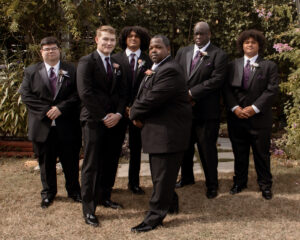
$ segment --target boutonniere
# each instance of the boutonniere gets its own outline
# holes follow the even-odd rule
[[[62,83],[62,82],[64,78],[64,77],[68,77],[69,78],[70,77],[68,73],[69,72],[62,69],[60,69],[58,74],[59,76],[58,82],[61,83]]]
[[[259,64],[257,63],[254,63],[250,64],[252,70],[254,70],[254,69],[259,67]]]
[[[138,68],[143,68],[141,67],[145,66],[146,62],[144,61],[146,60],[138,59]]]
[[[201,54],[203,57],[206,56],[208,56],[208,53],[206,51],[202,51]]]
[[[120,69],[120,65],[116,63],[113,63],[114,72],[116,75],[120,75],[121,73]]]
[[[149,76],[148,77],[152,76],[155,72],[150,69],[148,69],[145,71],[145,75]]]

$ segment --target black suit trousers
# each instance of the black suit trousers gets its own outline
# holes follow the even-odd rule
[[[249,156],[250,151],[250,147],[252,148],[255,167],[257,174],[257,181],[261,189],[272,186],[272,177],[270,169],[270,140],[271,128],[257,129],[252,128],[248,120],[242,120],[231,117],[228,121],[228,127],[229,135],[232,145],[234,155],[235,159],[234,169],[235,173],[234,180],[236,184],[241,185],[247,184],[248,178]]]
[[[112,188],[113,187],[118,166],[118,162],[122,146],[124,126],[125,126],[123,119],[121,119],[119,123],[113,128],[108,128],[101,122],[82,122],[82,128],[84,143],[84,160],[82,168],[82,177],[81,175],[83,210],[83,214],[94,214],[98,203],[105,200],[110,199]]]
[[[129,179],[129,185],[132,186],[139,186],[139,178],[141,159],[141,150],[142,146],[141,133],[141,129],[133,125],[133,123],[129,120],[128,120],[129,140],[130,157],[129,166],[129,171],[128,175]]]
[[[145,217],[144,222],[150,225],[150,226],[154,226],[162,222],[166,215],[170,207],[178,204],[178,197],[175,191],[175,186],[178,173],[183,156],[184,152],[179,152],[177,153],[153,154],[149,154],[150,166],[151,173],[153,185],[153,190],[149,205],[150,205],[150,209]]]
[[[185,152],[183,160],[181,167],[181,178],[183,182],[194,181],[193,166],[194,149],[194,145],[196,142],[206,180],[206,187],[212,189],[218,189],[218,174],[217,170],[218,164],[217,141],[220,124],[219,119],[211,119],[205,120],[193,119],[191,135],[189,146],[188,150]]]
[[[51,127],[50,131],[47,138],[45,142],[33,142],[34,149],[36,154],[37,154],[40,168],[40,173],[43,189],[41,193],[42,198],[54,198],[57,192],[56,165],[57,156],[62,165],[63,170],[65,177],[65,186],[69,196],[71,196],[80,193],[80,187],[78,179],[79,175],[79,155],[81,144],[80,139],[73,137],[74,138],[69,137],[65,134],[59,132],[56,127]]]

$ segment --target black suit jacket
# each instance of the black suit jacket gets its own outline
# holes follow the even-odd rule
[[[79,95],[82,102],[82,107],[80,117],[80,121],[97,122],[101,121],[108,113],[115,113],[117,112],[123,115],[124,113],[127,101],[127,87],[124,76],[122,66],[115,63],[111,57],[111,61],[113,70],[113,79],[111,83],[107,76],[106,71],[101,58],[97,51],[95,51],[90,54],[81,58],[79,61],[77,69],[77,86]]]
[[[141,82],[145,75],[146,70],[151,68],[152,64],[152,62],[148,55],[142,52],[139,58],[138,57],[138,61],[140,60],[145,63],[139,65],[139,62],[137,65],[135,72],[135,77],[133,82],[133,78],[128,58],[125,51],[113,55],[112,58],[115,61],[119,64],[123,66],[124,72],[125,70],[124,75],[126,76],[128,89],[128,106],[132,105],[136,96]]]
[[[247,106],[255,105],[261,112],[248,119],[253,128],[270,128],[272,124],[272,113],[271,108],[278,91],[278,75],[276,63],[266,60],[259,56],[256,61],[259,67],[253,67],[249,81],[249,86],[247,90],[242,88],[242,83],[244,63],[244,58],[238,58],[231,62],[228,67],[228,75],[224,90],[224,96],[229,112],[229,118],[239,120],[231,110],[235,106],[239,105],[243,108]]]
[[[193,117],[200,119],[218,119],[220,115],[220,103],[221,89],[223,85],[226,72],[227,60],[227,54],[223,51],[212,44],[211,44],[206,48],[207,56],[202,57],[192,72],[190,74],[190,68],[193,56],[194,45],[189,46],[179,49],[175,58],[182,67],[183,67],[188,89],[191,91],[193,99],[197,102],[196,103],[193,108]]]
[[[155,69],[155,73],[150,76],[146,76],[141,83],[140,88],[135,101],[131,108],[130,115],[130,120],[139,119],[144,123],[142,130],[142,143],[144,152],[151,153],[170,153],[183,151],[187,149],[189,141],[192,117],[191,106],[188,99],[188,95],[182,70],[177,62],[169,57]]]
[[[58,75],[58,80],[56,93],[54,98],[51,90],[46,68],[44,63],[40,62],[25,69],[23,81],[20,90],[22,101],[26,104],[28,111],[28,136],[30,140],[37,142],[44,142],[47,138],[52,122],[45,114],[50,110],[52,106],[57,106],[62,114],[55,121],[58,130],[60,134],[74,136],[80,136],[79,113],[79,108],[80,102],[76,88],[76,69],[72,64],[64,62],[60,62],[60,68],[68,73],[60,78]]]

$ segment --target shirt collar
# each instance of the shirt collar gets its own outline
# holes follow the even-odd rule
[[[103,62],[105,62],[105,58],[108,57],[109,57],[109,61],[110,59],[110,55],[107,56],[102,53],[102,52],[97,49],[97,51],[101,58]]]
[[[168,56],[163,59],[163,60],[156,64],[155,62],[152,66],[151,69],[152,70],[154,70],[162,63],[168,58],[171,56],[169,54]]]
[[[258,53],[257,55],[253,56],[255,57],[249,58],[248,57],[244,55],[244,65],[246,65],[248,59],[249,61],[250,59],[250,64],[251,64],[255,63],[258,57]]]
[[[48,74],[48,72],[49,72],[51,67],[53,67],[53,69],[56,75],[58,74],[60,64],[60,60],[59,60],[56,65],[52,66],[45,62],[44,63]]]
[[[197,50],[200,50],[201,52],[205,52],[207,48],[210,44],[210,41],[208,41],[208,43],[204,46],[201,48],[199,48],[195,43],[194,46],[194,55],[196,55]]]
[[[137,58],[139,58],[141,54],[141,50],[139,49],[134,52],[127,48],[126,48],[125,52],[128,58],[133,52],[135,54]]]

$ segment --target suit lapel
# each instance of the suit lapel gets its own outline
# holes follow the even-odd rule
[[[56,92],[54,97],[54,101],[55,100],[60,90],[64,80],[64,77],[62,75],[58,74],[57,79],[56,88]],[[63,64],[64,63],[60,62],[59,71],[60,74],[60,70],[63,70]]]
[[[46,68],[44,63],[41,63],[39,69],[39,74],[42,80],[49,90],[51,94],[51,92],[52,92],[48,76]]]
[[[96,62],[96,65],[101,69],[101,73],[104,75],[104,79],[103,86],[105,86],[106,89],[110,91],[110,89],[108,87],[108,82],[106,70],[103,62],[98,52],[96,51],[94,51],[93,54],[93,56]]]
[[[186,69],[187,79],[189,78],[190,74],[190,69],[193,56],[193,52],[194,46],[195,45],[191,46],[189,50],[187,51],[186,56]]]
[[[254,77],[257,73],[258,69],[255,67],[254,66],[251,70],[250,76],[249,78],[248,85],[250,88],[253,78],[254,80]],[[263,60],[259,55],[257,59],[256,58],[256,63],[258,63]]]
[[[244,62],[244,58],[242,57],[237,59],[236,59],[234,63],[235,64],[234,69],[234,74],[233,79],[231,85],[235,87],[241,87],[242,85],[243,74]]]
[[[114,68],[114,64],[118,64],[114,62],[112,58],[111,59],[111,63],[112,67],[113,77],[111,86],[110,93],[112,93],[114,88],[115,88],[115,86],[117,82],[116,70],[117,72],[119,69]]]

